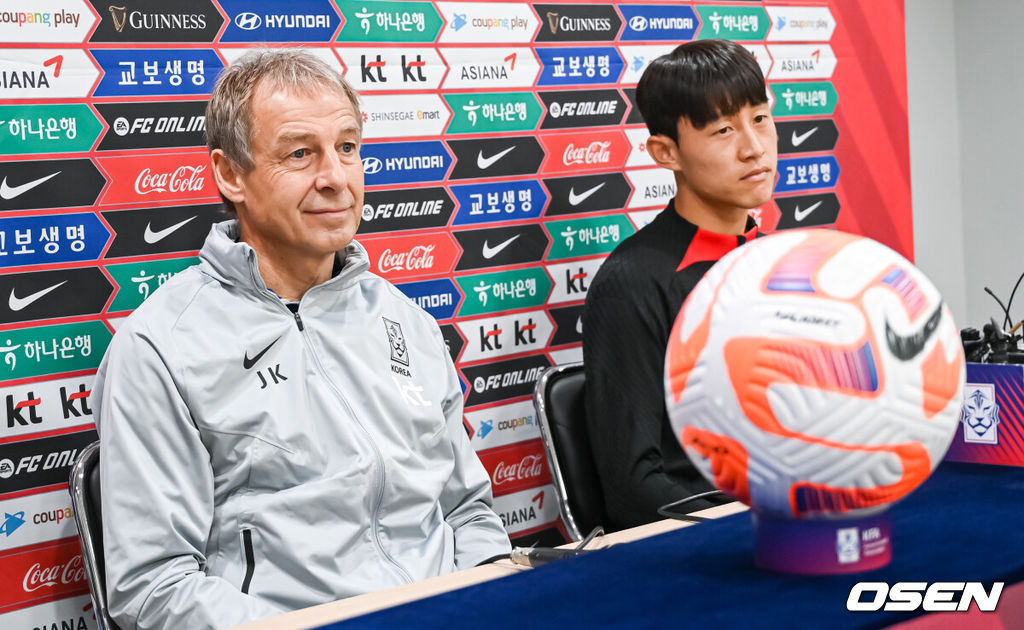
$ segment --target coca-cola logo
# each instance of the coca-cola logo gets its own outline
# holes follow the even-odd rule
[[[608,164],[611,159],[611,141],[594,141],[586,146],[576,147],[574,143],[568,143],[563,154],[563,164],[568,165],[585,164],[589,165],[602,164]]]
[[[492,476],[493,485],[499,486],[507,482],[523,481],[541,477],[543,473],[542,456],[538,454],[524,456],[519,463],[506,464],[504,461],[498,463],[495,468]]]
[[[384,249],[379,259],[378,268],[383,274],[395,271],[415,271],[432,269],[434,265],[434,259],[433,252],[436,245],[416,245],[408,251],[400,252],[395,252],[390,248]]]
[[[39,563],[33,564],[29,569],[23,579],[23,585],[24,591],[30,593],[45,587],[52,587],[58,584],[69,585],[86,581],[85,569],[81,554],[72,557],[64,564],[44,567]]]
[[[138,174],[135,183],[135,190],[137,194],[143,195],[155,192],[201,192],[205,185],[205,179],[202,175],[206,168],[205,166],[180,166],[170,173],[153,173],[151,169],[147,167]]]

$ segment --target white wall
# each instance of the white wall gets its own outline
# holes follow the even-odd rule
[[[981,288],[989,285],[1005,302],[1024,264],[1024,114],[1024,3],[1020,0],[905,0],[906,18],[910,140],[916,262],[937,284],[951,306],[958,325],[980,327],[990,316],[1001,315],[1000,308]],[[1016,321],[1024,318],[1024,288],[1011,311]]]

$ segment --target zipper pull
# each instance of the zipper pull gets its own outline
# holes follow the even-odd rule
[[[294,313],[294,318],[298,327],[299,331],[303,331],[304,327],[300,316],[297,310]]]

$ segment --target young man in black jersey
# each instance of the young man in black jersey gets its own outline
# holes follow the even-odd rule
[[[658,520],[657,507],[712,488],[686,458],[671,428],[664,401],[663,364],[670,330],[685,298],[708,269],[725,254],[755,236],[756,227],[748,212],[768,201],[773,191],[777,162],[777,136],[766,94],[765,79],[753,55],[741,46],[721,39],[690,42],[651,62],[637,85],[637,104],[649,130],[648,153],[658,165],[673,172],[677,193],[665,209],[648,225],[618,246],[603,264],[589,289],[583,316],[583,346],[586,377],[586,406],[589,435],[606,503],[607,527],[618,529]],[[687,511],[709,507],[714,503],[699,500],[687,506]]]

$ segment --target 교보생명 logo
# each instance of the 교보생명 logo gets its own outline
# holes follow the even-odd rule
[[[223,68],[223,63],[213,49],[188,48],[172,49],[94,49],[90,51],[105,72],[94,93],[95,96],[153,96],[176,95],[202,95],[209,94],[215,78]]]

